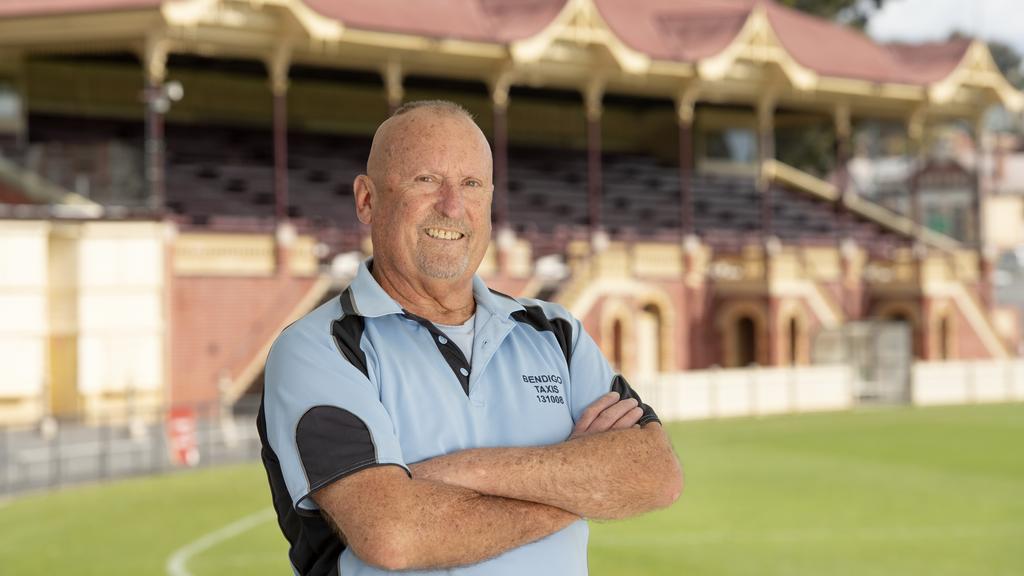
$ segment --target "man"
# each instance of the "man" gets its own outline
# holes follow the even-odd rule
[[[399,570],[466,575],[586,575],[587,519],[622,518],[671,504],[681,491],[681,470],[655,414],[610,367],[579,322],[558,305],[490,292],[475,273],[491,237],[492,161],[487,141],[468,113],[453,103],[433,101],[407,104],[377,129],[365,173],[353,182],[359,221],[370,225],[375,257],[363,264],[350,287],[285,330],[275,342],[266,365],[266,386],[259,419],[264,458],[282,531],[291,544],[290,559],[296,574],[374,575]]]

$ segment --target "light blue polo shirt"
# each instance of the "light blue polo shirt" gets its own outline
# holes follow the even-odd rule
[[[407,464],[470,448],[546,445],[565,441],[585,408],[609,390],[636,397],[623,378],[615,374],[579,321],[557,304],[524,298],[517,299],[489,290],[478,276],[472,282],[477,307],[471,365],[438,327],[403,310],[375,281],[365,261],[350,287],[287,328],[274,343],[266,365],[264,399],[258,423],[264,443],[263,457],[282,529],[291,544],[290,559],[297,574],[379,575],[387,573],[364,563],[330,533],[310,494],[345,476],[373,466]],[[451,574],[463,576],[566,576],[587,574],[588,524],[581,520],[554,534],[481,563],[449,570],[416,572],[412,574]],[[652,409],[644,404],[643,423],[658,420]]]

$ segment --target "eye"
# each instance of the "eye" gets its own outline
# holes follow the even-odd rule
[[[436,181],[433,175],[426,174],[424,175],[420,175],[415,178],[416,182],[431,183]]]
[[[464,185],[471,187],[483,187],[483,183],[481,181],[474,179],[470,179],[466,181],[465,181]]]

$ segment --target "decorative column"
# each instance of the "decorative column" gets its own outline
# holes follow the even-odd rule
[[[838,193],[836,202],[837,226],[837,237],[841,240],[844,235],[849,234],[846,226],[845,209],[846,194],[854,192],[850,189],[849,163],[852,156],[852,124],[849,104],[843,103],[836,106],[834,113],[834,125],[836,142],[835,149],[835,185]]]
[[[287,42],[277,46],[267,62],[270,83],[273,99],[273,134],[274,168],[275,221],[280,225],[288,220],[289,193],[287,136],[288,132],[288,107],[287,94],[289,86],[288,78],[291,59],[291,46]]]
[[[990,256],[990,252],[987,248],[985,234],[985,201],[987,197],[987,178],[990,173],[990,157],[987,146],[988,131],[985,120],[985,113],[981,112],[975,120],[973,131],[975,162],[975,170],[972,189],[972,212],[974,228],[973,243],[977,253],[978,265],[978,286],[979,298],[985,307],[990,308],[992,301],[992,286],[990,280],[992,272],[992,262]]]
[[[402,104],[404,99],[403,74],[401,63],[398,59],[390,59],[383,68],[382,73],[389,112],[389,115],[393,114]]]
[[[676,97],[676,105],[678,132],[679,158],[680,226],[683,238],[695,234],[692,193],[692,184],[694,169],[693,140],[694,136],[693,127],[695,116],[695,105],[699,92],[699,87],[696,83],[689,86]]]
[[[494,208],[496,225],[500,229],[510,226],[510,215],[508,205],[508,148],[507,111],[509,103],[509,96],[510,80],[506,74],[494,81],[491,86],[491,95],[493,115],[493,140]]]
[[[601,211],[603,182],[602,177],[601,122],[603,111],[602,103],[604,87],[603,81],[595,78],[586,87],[584,93],[584,99],[587,127],[588,161],[588,222],[592,239],[601,229]]]
[[[765,170],[766,161],[775,159],[774,130],[774,116],[776,101],[776,96],[774,90],[767,90],[757,103],[758,143],[758,178],[757,185],[761,198],[761,209],[762,241],[766,243],[773,234],[771,184]]]
[[[705,334],[693,330],[693,311],[695,300],[695,292],[690,289],[690,281],[692,262],[690,245],[696,243],[692,196],[692,184],[694,167],[693,148],[693,126],[695,114],[695,104],[699,91],[699,86],[696,82],[687,86],[676,98],[679,156],[680,232],[682,241],[682,274],[680,278],[680,317],[685,320],[680,322],[682,331],[682,341],[689,344],[683,346],[679,355],[681,359],[679,367],[685,369],[694,367],[699,352],[693,345],[692,340],[702,340]]]
[[[839,297],[839,307],[845,318],[851,318],[851,308],[850,304],[851,292],[848,288],[848,275],[849,255],[855,248],[850,231],[847,207],[848,194],[854,193],[849,184],[849,171],[848,166],[851,156],[851,148],[852,126],[850,108],[847,103],[841,103],[834,109],[835,149],[835,165],[834,170],[837,195],[834,205],[836,247],[839,253],[840,266]]]
[[[166,201],[165,178],[165,158],[164,117],[169,103],[167,97],[163,94],[168,52],[168,43],[166,39],[158,36],[150,36],[146,40],[143,52],[143,60],[145,80],[144,99],[146,108],[145,115],[145,179],[147,184],[148,202],[149,208],[158,213],[163,213]]]
[[[922,108],[917,108],[908,120],[907,128],[908,138],[908,149],[912,164],[909,185],[909,215],[914,225],[915,245],[919,245],[923,229],[923,222],[919,190],[919,183],[921,174],[927,162],[927,149],[924,142],[925,122],[926,111]],[[920,251],[919,247],[915,252]]]
[[[508,145],[507,114],[511,76],[507,73],[502,73],[490,85],[493,115],[493,160],[494,190],[493,207],[494,213],[497,266],[500,274],[504,275],[508,272],[509,252],[514,247],[515,241],[510,222],[510,214],[508,204]]]

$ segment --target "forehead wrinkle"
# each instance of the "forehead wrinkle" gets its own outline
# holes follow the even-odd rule
[[[450,141],[465,136],[465,132],[473,132],[472,139],[476,140],[477,151],[484,159],[481,174],[466,174],[490,180],[492,176],[490,172],[493,161],[489,144],[479,127],[472,120],[457,114],[422,108],[400,116],[390,118],[382,123],[375,134],[367,164],[367,173],[375,184],[381,185],[391,176],[397,173],[426,168],[431,170],[448,169],[443,164],[451,164],[452,160],[447,153]],[[433,138],[438,131],[446,132],[440,142],[431,142],[431,146],[424,148],[424,142]],[[461,125],[445,122],[451,119],[457,120]],[[464,134],[452,136],[458,130],[464,130]]]

